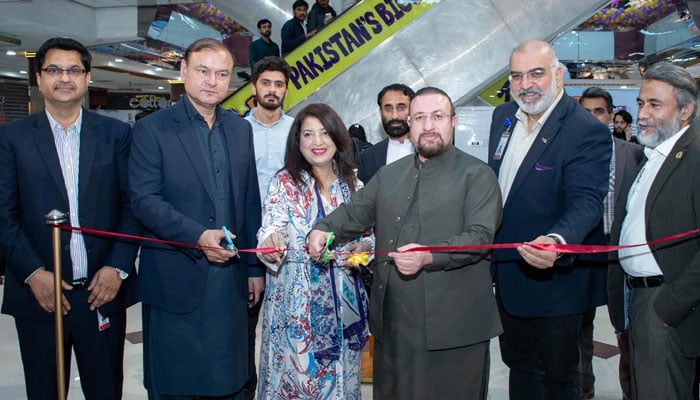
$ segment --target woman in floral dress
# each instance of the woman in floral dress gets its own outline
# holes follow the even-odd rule
[[[258,233],[259,247],[276,248],[277,252],[259,255],[267,267],[258,389],[258,399],[326,399],[349,400],[360,399],[360,353],[367,339],[367,295],[358,269],[350,267],[341,260],[311,260],[305,249],[305,239],[313,224],[335,209],[361,187],[362,183],[356,178],[352,142],[341,119],[333,109],[323,104],[311,104],[299,112],[288,135],[284,167],[271,181],[264,204],[262,226]],[[348,252],[370,251],[373,246],[373,237],[369,236],[345,245],[341,251]]]

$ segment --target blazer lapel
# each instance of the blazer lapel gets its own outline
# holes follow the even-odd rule
[[[40,111],[34,124],[35,130],[33,134],[37,147],[39,155],[44,161],[47,167],[48,172],[61,195],[67,207],[68,199],[62,172],[51,127],[44,111]]]
[[[194,170],[202,183],[208,195],[212,201],[215,199],[213,191],[213,186],[206,168],[207,164],[204,158],[204,152],[202,151],[200,143],[193,128],[186,111],[184,102],[185,98],[176,104],[180,109],[175,112],[173,123],[175,125],[173,130],[175,135],[179,138]]]
[[[388,151],[389,141],[390,139],[386,138],[382,145],[382,151],[378,152],[375,153],[375,160],[376,170],[387,164],[388,156]]]
[[[224,114],[222,127],[228,152],[231,177],[231,192],[233,205],[232,209],[236,210],[236,198],[237,200],[241,190],[240,179],[240,173],[241,171],[239,162],[241,158],[237,155],[244,149],[240,149],[240,144],[237,138],[238,133],[232,119]],[[230,111],[221,111],[225,113]],[[254,158],[253,154],[250,155]]]
[[[645,214],[648,222],[651,208],[670,175],[679,164],[681,163],[696,135],[694,128],[692,125],[679,139],[669,154],[664,161],[652,184],[647,197]]]
[[[542,127],[522,162],[514,179],[509,194],[504,207],[508,205],[534,167],[536,163],[540,158],[542,154],[556,136],[561,128],[562,124],[561,119],[565,117],[570,99],[564,92],[563,96]]]
[[[84,109],[83,110],[82,122],[80,136],[79,172],[79,182],[78,203],[81,204],[87,191],[87,187],[92,169],[97,142],[97,137],[99,129],[97,122],[91,113]]]

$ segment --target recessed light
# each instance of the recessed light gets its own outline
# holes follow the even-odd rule
[[[17,53],[13,50],[7,50],[6,53],[6,55],[11,56],[15,56],[16,54]]]
[[[124,61],[124,60],[120,58],[117,58],[113,61],[120,63]]]
[[[162,86],[158,86],[159,91],[160,90],[164,90],[164,87]]]
[[[163,70],[161,67],[156,67],[154,70],[157,72],[159,72]]]
[[[25,70],[20,70],[19,73],[22,74],[27,74],[27,71]]]

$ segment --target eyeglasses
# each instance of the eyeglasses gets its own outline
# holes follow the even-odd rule
[[[545,77],[547,71],[546,68],[536,68],[525,72],[511,71],[509,75],[509,80],[513,83],[519,83],[523,81],[523,76],[527,76],[528,79],[534,81],[539,81]],[[557,68],[559,66],[550,66],[551,69]]]
[[[63,69],[53,65],[52,65],[45,68],[41,68],[41,71],[46,72],[49,76],[56,77],[61,76],[65,72],[72,77],[76,77],[86,73],[86,70],[75,66],[68,69]]]
[[[431,114],[419,113],[408,117],[413,122],[417,124],[424,124],[429,118],[434,124],[439,124],[449,119],[453,114],[448,114],[438,111]]]

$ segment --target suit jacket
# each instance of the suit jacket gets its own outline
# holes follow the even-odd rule
[[[615,160],[615,176],[613,196],[613,203],[617,208],[617,202],[621,200],[626,202],[626,196],[619,195],[625,183],[631,183],[635,178],[639,165],[645,160],[642,147],[637,144],[613,137]]]
[[[697,229],[700,225],[700,131],[700,125],[695,121],[688,130],[680,137],[664,162],[655,179],[647,196],[645,212],[647,241],[652,241],[675,234]],[[699,234],[667,243],[650,246],[654,256],[662,271],[665,283],[656,297],[654,307],[659,317],[668,325],[678,329],[681,339],[684,356],[691,358],[700,356],[700,313],[696,309],[700,301],[700,247]],[[614,302],[610,303],[610,311],[614,321],[620,322],[624,317],[621,300],[623,288],[623,272],[618,263],[611,266],[608,289]],[[616,216],[611,234],[613,243],[619,243],[621,228],[626,212],[626,201],[617,201]],[[634,179],[625,182],[621,192],[622,199],[626,199]],[[617,263],[617,252],[613,258]]]
[[[419,165],[415,157],[405,157],[386,166],[361,190],[354,195],[349,203],[344,203],[313,228],[334,232],[340,238],[351,238],[374,226],[377,250],[392,250],[409,243],[402,242],[402,236],[412,237],[417,234],[417,243],[428,246],[480,244],[491,243],[501,215],[500,191],[494,175],[484,163],[454,147],[444,154]],[[425,303],[426,326],[416,326],[416,334],[425,334],[428,350],[448,349],[482,342],[502,332],[490,278],[487,251],[468,252],[433,252],[433,263],[423,268],[425,294],[414,301]],[[384,303],[392,290],[387,290],[390,268],[396,268],[392,259],[385,254],[377,254],[377,268],[374,274],[370,299],[369,316],[371,332],[380,343],[383,339]],[[419,212],[419,227],[412,225],[410,212]]]
[[[145,228],[147,237],[191,244],[195,244],[206,229],[222,229],[216,223],[214,192],[198,138],[195,134],[183,98],[180,102],[138,121],[134,127],[134,136],[129,167],[132,208],[136,218]],[[172,313],[188,313],[195,309],[204,293],[210,264],[200,251],[189,248],[176,248],[151,243],[143,246],[140,258],[141,271],[137,286],[137,299]],[[231,189],[233,196],[235,226],[228,227],[236,236],[236,247],[243,249],[256,247],[256,234],[261,218],[260,202],[253,146],[252,129],[249,123],[231,112],[220,110],[224,115],[223,127],[232,176]],[[240,290],[241,301],[247,302],[247,276],[263,276],[254,253],[241,253],[235,267],[241,271],[235,290]]]
[[[281,50],[282,56],[286,55],[301,45],[306,39],[306,33],[302,22],[301,22],[296,18],[294,17],[289,20],[282,26],[281,33]]]
[[[43,110],[25,118],[0,126],[0,245],[8,263],[2,312],[18,317],[33,319],[53,319],[53,313],[47,313],[40,308],[25,280],[40,266],[53,272],[52,231],[46,224],[45,215],[53,209],[69,212],[68,198],[49,120]],[[134,235],[142,234],[131,213],[127,187],[127,163],[131,135],[129,125],[83,109],[80,137],[79,175],[79,210],[81,227],[91,228]],[[123,282],[116,298],[99,309],[104,316],[111,316],[134,303],[133,291],[136,278],[134,263],[138,249],[136,244],[100,236],[83,234],[88,256],[88,281],[102,266],[109,265],[129,273],[129,278]],[[62,279],[70,284],[74,280],[69,248],[71,232],[61,231],[62,258]]]
[[[382,166],[386,165],[389,139],[387,138],[363,151],[359,154],[358,171],[358,178],[366,185],[370,180]]]
[[[503,220],[495,238],[496,243],[516,243],[534,240],[537,236],[553,233],[560,234],[568,244],[603,244],[605,240],[602,223],[603,199],[608,192],[609,166],[612,149],[610,132],[565,92],[538,134],[515,176],[508,198],[504,200]],[[493,269],[497,289],[507,312],[522,317],[542,317],[568,315],[582,312],[606,303],[605,287],[607,255],[599,254],[561,257],[554,268],[540,270],[528,265],[515,249],[493,251]],[[494,110],[490,131],[489,164],[498,175],[502,160],[494,160],[495,151],[505,129],[507,118],[515,124],[518,107],[514,101],[500,106]]]

